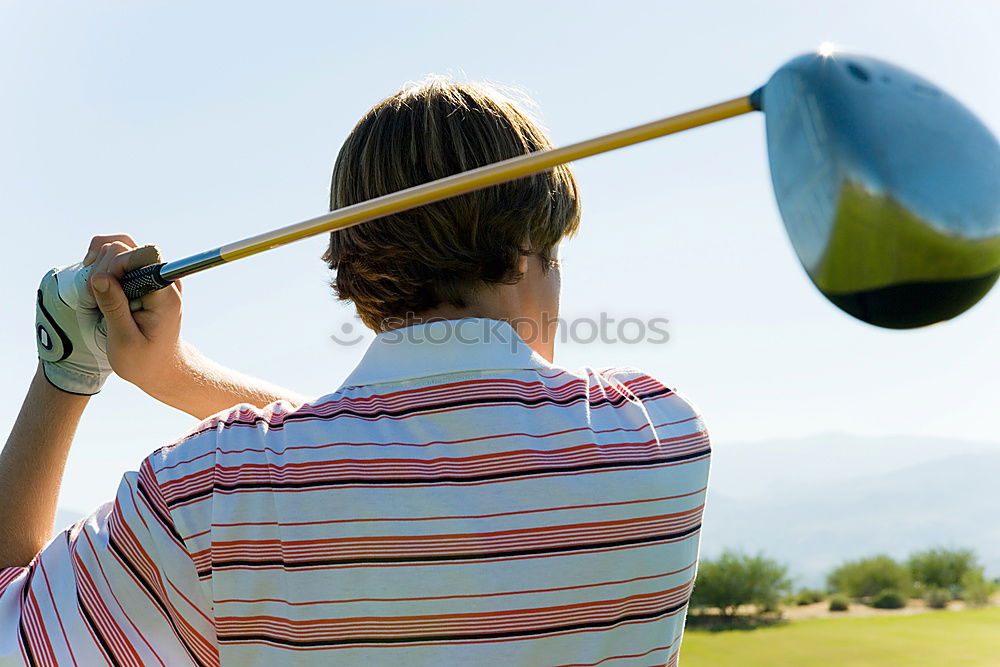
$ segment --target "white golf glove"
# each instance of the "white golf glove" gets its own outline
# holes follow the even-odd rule
[[[42,278],[37,295],[35,331],[38,353],[46,378],[56,387],[72,394],[93,395],[100,391],[112,370],[108,357],[107,330],[106,322],[89,287],[88,281],[94,267],[79,263],[51,270]],[[131,252],[130,270],[161,261],[156,246],[143,246]],[[133,312],[142,306],[138,299],[131,304]]]
[[[38,290],[36,309],[36,342],[46,379],[60,390],[75,394],[90,395],[98,393],[112,370],[107,355],[107,333],[105,323],[87,283],[93,267],[78,263],[64,267],[52,269],[44,276]]]

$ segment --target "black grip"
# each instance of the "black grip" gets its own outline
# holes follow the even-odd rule
[[[125,274],[121,280],[121,284],[125,294],[130,299],[136,299],[155,291],[169,286],[173,281],[165,279],[161,276],[161,269],[165,264],[161,263],[143,267]]]

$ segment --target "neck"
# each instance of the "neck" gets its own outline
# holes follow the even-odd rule
[[[462,308],[444,304],[429,310],[407,316],[398,325],[389,328],[396,329],[436,321],[469,318],[483,318],[503,321],[508,323],[532,350],[548,361],[553,363],[557,314],[541,313],[528,313],[509,308],[487,307],[483,304],[478,303]]]

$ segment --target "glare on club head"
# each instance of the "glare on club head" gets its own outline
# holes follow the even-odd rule
[[[824,41],[819,45],[818,50],[818,54],[824,58],[833,56],[837,50],[837,46],[834,42],[830,41]]]

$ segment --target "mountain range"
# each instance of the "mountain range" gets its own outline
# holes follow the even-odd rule
[[[767,555],[788,565],[797,586],[821,586],[827,572],[844,560],[882,553],[904,559],[910,552],[936,546],[972,548],[991,577],[1000,573],[1000,443],[983,443],[928,437],[861,437],[842,434],[828,434],[816,437],[713,446],[713,463],[703,531],[702,556],[713,557],[726,548]]]

